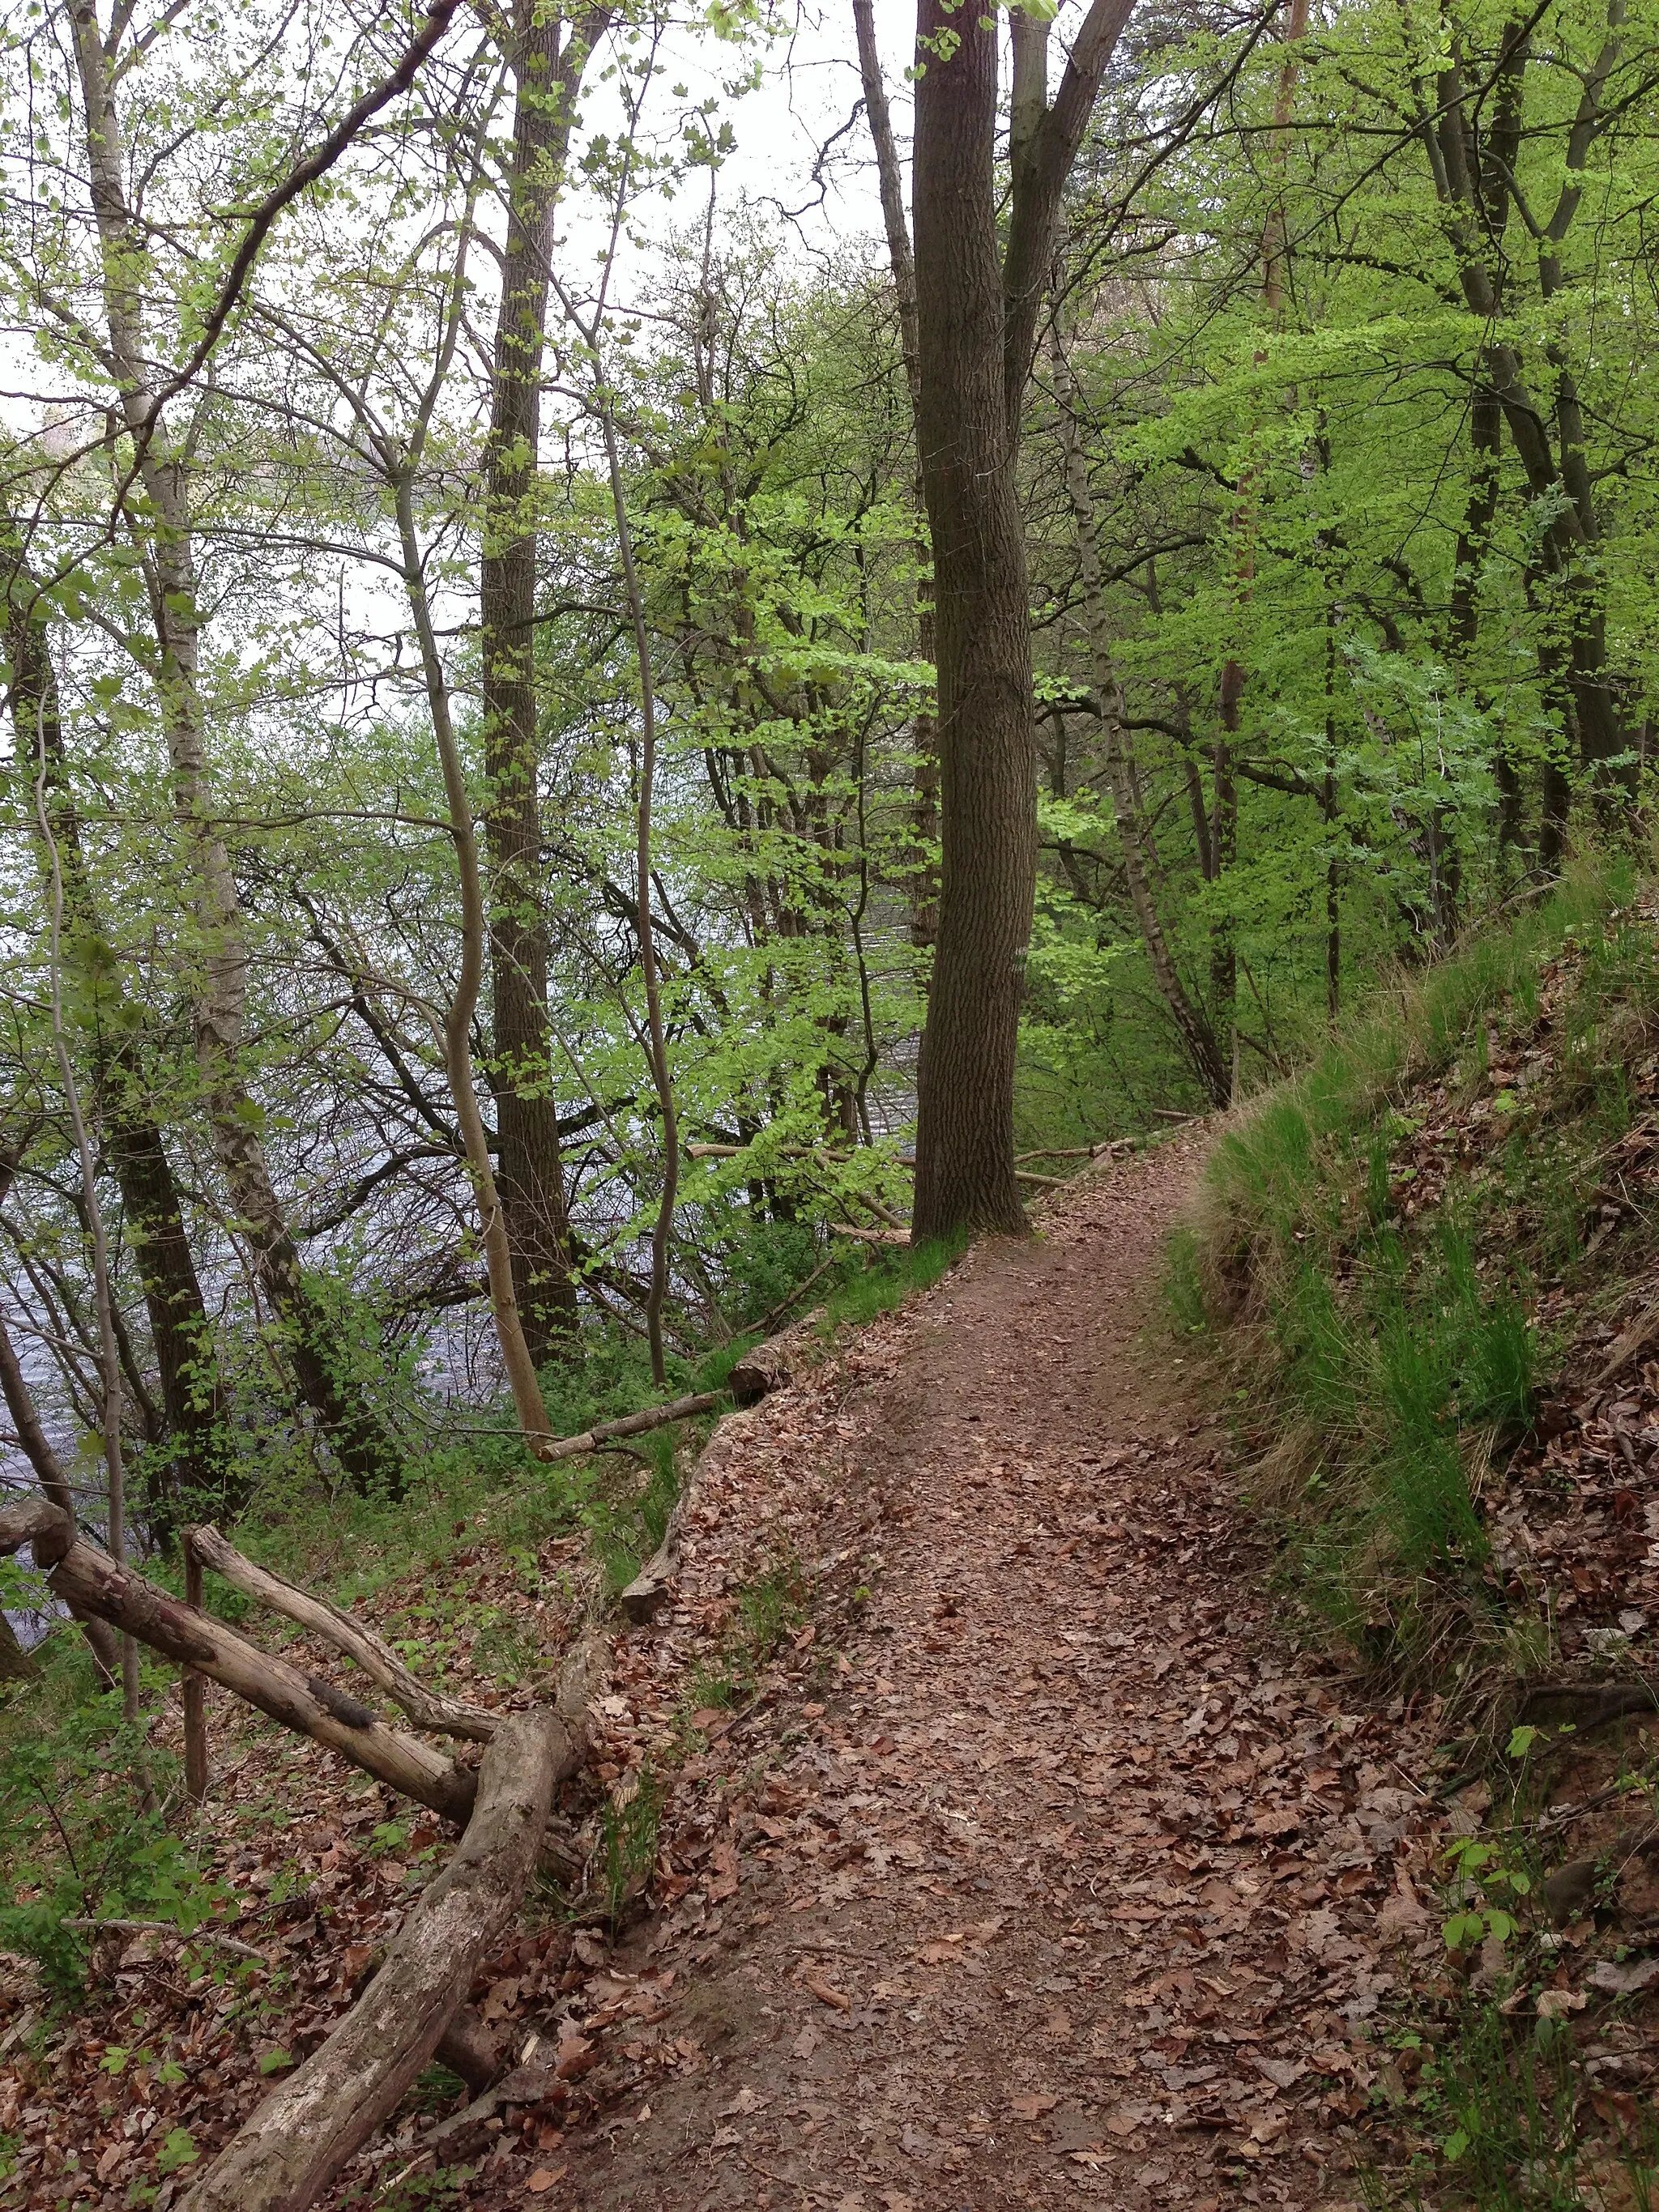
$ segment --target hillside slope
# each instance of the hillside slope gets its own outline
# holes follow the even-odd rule
[[[1382,998],[1305,1077],[1244,1115],[1216,1147],[1194,1223],[1176,1251],[1176,1299],[1234,1373],[1256,1506],[1281,1538],[1279,1579],[1311,1642],[1346,1654],[1407,1712],[1432,1703],[1443,1745],[1431,1775],[1462,1838],[1441,1853],[1449,1977],[1430,1977],[1396,2014],[1401,2154],[1427,2163],[1453,2201],[1521,2207],[1646,2203],[1654,2131],[1644,2103],[1658,2017],[1640,1994],[1659,1978],[1659,1891],[1653,1871],[1659,1528],[1659,894],[1619,876],[1577,879],[1537,909]]]

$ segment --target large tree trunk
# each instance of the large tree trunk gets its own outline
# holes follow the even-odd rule
[[[223,1417],[222,1387],[213,1340],[169,1158],[151,1104],[144,1025],[137,1003],[122,990],[116,957],[104,930],[64,763],[58,696],[50,653],[46,614],[19,550],[5,589],[7,652],[11,671],[10,701],[19,762],[37,759],[45,776],[48,817],[59,854],[65,906],[67,958],[90,1002],[92,1072],[99,1120],[144,1295],[171,1455],[167,1480],[149,1474],[146,1514],[153,1534],[166,1538],[182,1492],[204,1506],[211,1499],[234,1510],[240,1498],[227,1488],[235,1457]]]
[[[577,1304],[550,1042],[546,944],[540,901],[542,854],[535,685],[536,489],[540,391],[554,217],[567,161],[574,101],[587,54],[614,11],[592,8],[561,43],[562,16],[532,0],[517,0],[514,33],[516,90],[502,285],[495,341],[489,431],[485,453],[486,514],[480,576],[485,763],[490,793],[483,820],[492,884],[489,925],[495,1044],[489,1071],[499,1145],[496,1176],[524,1336],[538,1367],[576,1327]]]
[[[916,92],[914,204],[917,281],[921,459],[934,558],[943,862],[935,965],[921,1058],[914,1235],[917,1242],[963,1227],[1020,1233],[1026,1226],[1012,1165],[1012,1103],[1018,1028],[1036,875],[1036,749],[1024,535],[1005,398],[1003,294],[994,196],[997,84],[995,23],[921,0],[921,33],[960,35],[947,60],[928,49]]]
[[[341,1372],[336,1355],[337,1325],[305,1280],[298,1251],[276,1194],[258,1131],[259,1114],[240,1066],[245,1028],[247,957],[241,907],[227,844],[213,817],[199,674],[200,633],[187,456],[167,436],[144,346],[141,277],[149,260],[144,239],[126,204],[119,125],[107,56],[92,0],[76,0],[71,17],[86,118],[87,155],[101,255],[106,329],[125,419],[137,445],[144,508],[132,521],[143,549],[157,648],[156,690],[172,769],[175,812],[196,878],[196,917],[204,945],[194,1005],[197,1056],[217,1157],[240,1228],[252,1249],[260,1285],[283,1322],[283,1346],[295,1377],[344,1469],[360,1484],[400,1490],[404,1456],[390,1431]]]
[[[1015,476],[1019,428],[1060,202],[1130,0],[1091,0],[1051,106],[1046,89],[1047,24],[1024,12],[1012,18],[1016,58],[1007,250],[998,256],[996,18],[946,0],[920,0],[913,198],[917,288],[919,439],[934,559],[943,854],[935,970],[920,1061],[915,1235],[918,1241],[965,1227],[1018,1231],[1025,1228],[1013,1167],[1012,1100],[1023,977],[1036,877],[1036,746],[1024,526]]]

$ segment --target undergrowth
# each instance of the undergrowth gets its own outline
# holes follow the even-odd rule
[[[1529,1432],[1559,1346],[1539,1323],[1540,1288],[1573,1283],[1597,1230],[1596,1203],[1607,1152],[1632,1121],[1631,1060],[1659,1018],[1654,924],[1633,911],[1634,871],[1616,864],[1577,874],[1528,911],[1486,932],[1420,975],[1386,985],[1305,1073],[1248,1109],[1214,1150],[1197,1217],[1171,1247],[1170,1303],[1185,1328],[1208,1334],[1237,1369],[1241,1413],[1260,1443],[1256,1501],[1282,1521],[1287,1570],[1309,1611],[1369,1658],[1433,1671],[1492,1610],[1480,1498],[1488,1474]],[[1632,1214],[1596,1262],[1598,1288],[1625,1281],[1618,1255],[1650,1259],[1659,1225]]]
[[[398,1587],[398,1607],[382,1625],[407,1662],[436,1684],[464,1652],[471,1678],[511,1690],[556,1663],[537,1635],[533,1599],[582,1593],[549,1591],[542,1548],[550,1538],[574,1538],[573,1575],[591,1557],[614,1593],[660,1543],[686,1468],[719,1410],[700,1419],[634,1437],[617,1450],[549,1467],[533,1462],[506,1419],[459,1427],[422,1453],[404,1495],[395,1500],[313,1480],[270,1486],[227,1534],[259,1563],[346,1606]],[[118,1696],[100,1691],[79,1631],[59,1617],[39,1576],[9,1561],[3,1600],[16,1619],[51,1623],[28,1678],[0,1685],[0,1947],[34,1958],[54,2000],[73,2004],[86,1984],[95,1934],[65,1922],[125,1917],[196,1929],[221,1900],[198,1848],[174,1763],[152,1736],[150,1719],[173,1686],[173,1670],[145,1662],[140,1720],[122,1722]],[[811,1327],[828,1352],[843,1330],[865,1324],[938,1279],[962,1253],[966,1238],[901,1249],[850,1245],[813,1284],[811,1242],[777,1240],[756,1259],[749,1302],[796,1287],[817,1293]],[[706,1708],[733,1709],[750,1696],[761,1670],[801,1620],[806,1589],[798,1565],[785,1559],[763,1571],[738,1594],[730,1634],[687,1688],[683,1718]],[[583,1360],[544,1375],[549,1415],[559,1432],[571,1434],[659,1401],[640,1346],[618,1332],[585,1337]],[[612,1917],[650,1869],[661,1790],[648,1777],[634,1799],[602,1814],[601,1876]],[[671,1363],[670,1394],[720,1391],[755,1330],[696,1359]],[[210,1572],[204,1594],[210,1611],[274,1644],[295,1633]],[[157,1554],[143,1561],[148,1577],[179,1595],[179,1561]]]

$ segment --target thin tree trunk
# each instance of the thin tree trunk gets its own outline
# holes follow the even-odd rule
[[[206,1726],[206,1679],[194,1667],[184,1668],[181,1681],[185,1794],[198,1806],[205,1802],[209,1786],[208,1741]],[[202,1563],[187,1534],[185,1540],[185,1598],[186,1605],[199,1612],[204,1609]]]
[[[1125,743],[1123,694],[1115,664],[1104,593],[1093,498],[1077,416],[1074,388],[1057,334],[1054,352],[1057,404],[1066,488],[1076,528],[1080,580],[1091,657],[1091,673],[1130,898],[1157,984],[1207,1096],[1215,1105],[1226,1106],[1232,1089],[1227,1062],[1210,1020],[1184,988],[1156,904],[1148,863],[1151,837],[1130,769]]]
[[[443,1018],[442,1036],[447,1075],[478,1212],[496,1333],[520,1429],[533,1451],[544,1449],[552,1437],[537,1370],[522,1326],[507,1229],[476,1091],[471,1049],[471,1030],[483,972],[487,932],[484,896],[475,824],[449,707],[449,695],[422,572],[408,467],[397,478],[395,495],[406,590],[413,617],[455,851],[461,906],[461,956],[453,993]]]
[[[1472,166],[1462,69],[1456,54],[1435,82],[1435,121],[1425,113],[1419,125],[1467,305],[1482,324],[1481,373],[1498,402],[1532,494],[1547,516],[1540,548],[1546,592],[1560,599],[1569,641],[1565,659],[1582,759],[1594,769],[1626,750],[1627,738],[1616,684],[1607,667],[1604,588],[1592,556],[1599,532],[1588,475],[1582,466],[1582,423],[1570,374],[1563,409],[1565,357],[1550,347],[1545,357],[1555,372],[1559,459],[1550,431],[1551,410],[1540,406],[1527,384],[1517,349],[1503,337],[1504,271],[1487,264],[1480,180]],[[1540,286],[1547,303],[1559,276],[1559,251],[1581,203],[1585,159],[1601,126],[1600,94],[1620,52],[1623,0],[1608,0],[1608,38],[1586,79],[1577,110],[1567,129],[1564,184],[1540,243]],[[1500,76],[1512,80],[1516,101],[1528,55],[1520,25],[1505,29]],[[1512,167],[1498,179],[1511,191]]]
[[[43,739],[36,756],[35,819],[47,857],[50,909],[49,1005],[52,1036],[58,1076],[72,1128],[80,1178],[82,1206],[89,1232],[100,1380],[99,1419],[106,1472],[107,1539],[110,1556],[118,1569],[125,1560],[125,1475],[121,1429],[123,1398],[120,1356],[116,1336],[110,1248],[97,1182],[96,1164],[67,1037],[63,1001],[64,875],[48,809],[46,761]],[[131,1634],[123,1633],[120,1654],[123,1709],[126,1720],[136,1721],[140,1705],[137,1649]]]
[[[73,1493],[68,1474],[50,1443],[5,1322],[3,1313],[0,1313],[0,1401],[3,1402],[20,1445],[33,1469],[44,1496],[74,1523],[76,1516]],[[105,1622],[71,1608],[88,1645],[100,1684],[105,1690],[115,1688],[120,1681],[120,1641]],[[0,1153],[0,1196],[11,1180],[15,1163]]]
[[[178,1511],[179,1492],[234,1510],[241,1498],[228,1485],[235,1455],[224,1421],[218,1364],[172,1169],[149,1101],[154,1088],[146,1066],[145,1035],[136,1001],[121,990],[116,958],[103,926],[65,769],[58,696],[51,657],[46,612],[18,550],[6,587],[7,639],[11,670],[10,703],[19,758],[41,754],[46,781],[47,812],[59,853],[66,916],[65,958],[92,1000],[90,1050],[96,1112],[144,1294],[171,1455],[167,1482],[149,1480],[145,1510],[153,1534],[165,1540]]]
[[[337,1323],[311,1291],[273,1186],[240,1062],[245,1026],[247,957],[241,908],[227,844],[213,817],[199,677],[200,630],[186,458],[167,437],[144,347],[141,279],[149,264],[144,236],[126,204],[119,127],[106,52],[92,0],[75,0],[71,20],[86,117],[87,152],[100,250],[106,325],[125,421],[139,450],[139,479],[147,513],[133,525],[143,550],[158,654],[156,689],[173,774],[175,812],[195,875],[195,909],[204,949],[194,1005],[197,1054],[208,1118],[233,1207],[253,1250],[258,1280],[284,1325],[283,1343],[296,1381],[344,1469],[359,1484],[401,1490],[404,1458],[390,1431],[341,1374],[337,1359]]]
[[[662,1320],[668,1285],[672,1230],[680,1170],[676,1102],[667,1052],[652,908],[652,819],[656,764],[657,704],[645,607],[634,558],[632,539],[614,419],[607,398],[604,406],[603,428],[619,551],[634,635],[641,685],[641,749],[636,810],[636,924],[647,1005],[647,1040],[652,1075],[662,1121],[663,1182],[652,1239],[652,1275],[645,1315],[653,1379],[659,1389],[667,1385]]]
[[[562,18],[535,0],[518,0],[514,31],[516,87],[503,271],[492,372],[490,423],[485,451],[485,514],[480,598],[484,751],[489,796],[483,819],[491,877],[489,941],[494,1033],[489,1077],[495,1103],[498,1190],[526,1344],[538,1368],[575,1331],[578,1312],[549,1031],[547,947],[540,893],[542,854],[536,696],[537,477],[539,412],[554,216],[562,187],[576,95],[587,55],[615,11],[592,8],[562,40]]]
[[[920,422],[920,362],[915,268],[904,210],[901,169],[875,33],[873,0],[853,0],[853,12],[866,111],[877,163],[879,192],[899,321],[901,348],[914,423]],[[939,779],[937,721],[933,713],[921,713],[915,719],[914,825],[918,850],[917,872],[911,891],[910,936],[914,946],[925,951],[936,942],[939,915],[939,872],[931,854],[939,836]],[[919,536],[915,547],[918,657],[930,664],[936,659],[934,602],[928,548]],[[914,496],[919,514],[926,511],[919,462]]]

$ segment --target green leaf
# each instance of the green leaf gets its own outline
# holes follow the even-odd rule
[[[157,2168],[162,2174],[170,2174],[197,2161],[200,2155],[191,2132],[187,2128],[179,2127],[169,2130],[157,2156]]]

